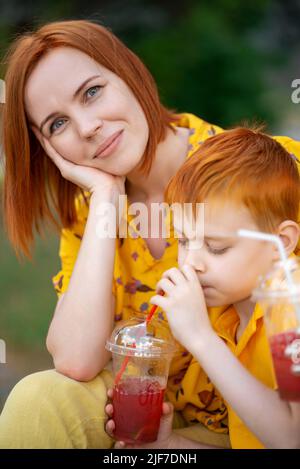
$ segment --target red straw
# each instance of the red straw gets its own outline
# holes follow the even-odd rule
[[[120,369],[115,378],[115,386],[118,385],[119,382],[125,370],[127,365],[130,358],[130,355],[127,355],[124,360],[122,364]],[[131,346],[134,348],[136,348],[136,345],[134,344]]]
[[[157,305],[153,305],[153,306],[150,311],[146,318],[146,324],[148,324],[152,318],[154,314],[158,307]],[[162,297],[164,293],[162,293],[161,295]]]
[[[126,356],[122,364],[120,369],[115,378],[115,386],[118,384],[125,370],[127,365],[130,358],[130,354]],[[158,307],[157,305],[153,305],[145,320],[146,324],[150,324],[149,323]],[[136,344],[135,343],[131,346],[134,348],[136,348]],[[161,292],[160,295],[163,296],[164,296],[164,292]]]

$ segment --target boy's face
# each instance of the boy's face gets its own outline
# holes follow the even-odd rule
[[[204,239],[193,236],[192,225],[187,218],[181,226],[179,219],[174,216],[175,229],[180,236],[179,241],[178,262],[180,267],[184,264],[191,264],[196,271],[205,296],[206,302],[209,307],[236,303],[250,297],[260,275],[264,274],[270,269],[274,256],[274,246],[269,242],[240,238],[232,236],[239,229],[259,230],[250,213],[245,207],[228,202],[220,204],[206,202],[204,208]],[[184,231],[181,235],[179,226]],[[226,237],[215,237],[222,234]]]

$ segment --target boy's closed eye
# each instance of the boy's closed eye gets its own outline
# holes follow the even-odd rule
[[[214,247],[206,243],[207,248],[209,252],[216,255],[220,255],[223,254],[228,251],[229,247],[230,246],[220,247]]]
[[[229,246],[215,247],[206,242],[205,241],[205,245],[208,251],[213,254],[215,255],[219,255],[223,254],[229,250],[227,249],[231,248]],[[179,245],[183,248],[188,249],[189,247],[190,240],[184,237],[182,237],[178,239],[178,241]]]

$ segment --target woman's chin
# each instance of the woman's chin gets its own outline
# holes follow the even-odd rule
[[[133,172],[138,165],[133,165],[128,162],[123,163],[122,161],[112,160],[109,163],[108,159],[105,165],[99,160],[95,160],[89,165],[95,168],[108,173],[115,176],[127,176],[132,172]]]

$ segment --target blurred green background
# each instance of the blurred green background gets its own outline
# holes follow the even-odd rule
[[[47,21],[66,19],[89,19],[96,20],[108,26],[130,47],[139,55],[150,69],[157,81],[162,101],[168,106],[179,111],[193,112],[213,123],[226,127],[246,121],[266,122],[268,131],[298,137],[298,107],[291,102],[291,81],[300,75],[298,58],[300,39],[300,4],[298,0],[254,0],[247,2],[240,0],[174,0],[154,1],[90,0],[86,3],[78,0],[27,0],[0,0],[0,54],[3,59],[7,46],[18,34],[31,29]],[[45,349],[45,338],[56,301],[50,278],[59,270],[58,247],[58,236],[49,232],[44,240],[37,239],[34,254],[34,262],[19,264],[7,241],[0,215],[0,338],[6,341],[7,364],[0,364],[0,405],[15,382],[27,373],[51,366],[51,359]],[[5,66],[0,62],[0,78],[4,78]]]

